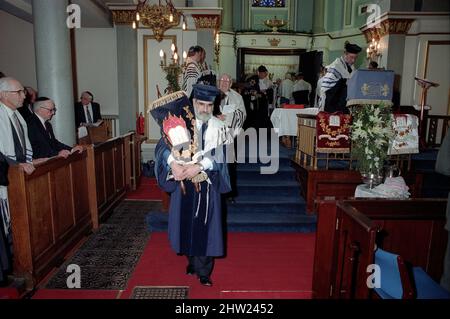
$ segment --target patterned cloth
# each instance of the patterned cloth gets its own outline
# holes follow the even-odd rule
[[[319,112],[317,115],[316,127],[317,131],[317,145],[316,150],[320,153],[329,153],[331,152],[346,153],[350,152],[350,137],[349,132],[351,121],[351,116],[346,114],[338,113]]]
[[[418,124],[418,120],[417,116],[409,114],[393,114],[394,119],[392,123],[395,134],[394,138],[391,140],[388,151],[388,155],[406,154],[410,154],[419,153],[419,143]]]

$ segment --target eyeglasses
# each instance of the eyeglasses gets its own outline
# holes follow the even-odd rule
[[[24,89],[20,89],[22,90],[10,91],[6,91],[4,92],[12,93],[16,93],[20,95],[22,92],[25,96],[26,94],[26,90]]]
[[[52,113],[56,113],[57,109],[55,108],[50,109],[45,107],[41,107],[42,109],[46,109],[48,111]]]

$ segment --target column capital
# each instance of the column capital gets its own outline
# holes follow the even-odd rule
[[[136,14],[136,10],[128,9],[111,9],[111,11],[113,19],[113,23],[117,25],[124,25],[126,24],[131,25],[135,20]]]
[[[399,18],[389,18],[382,21],[378,24],[372,27],[365,26],[360,29],[363,33],[368,43],[372,41],[372,39],[378,40],[387,35],[394,34],[401,34],[406,35],[409,31],[413,22],[415,21],[415,19]]]

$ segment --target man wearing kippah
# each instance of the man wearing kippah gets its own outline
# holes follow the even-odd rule
[[[168,136],[162,137],[155,150],[155,167],[158,184],[164,191],[171,193],[168,228],[168,233],[171,246],[177,254],[185,255],[188,259],[186,274],[197,276],[201,284],[205,286],[211,286],[212,282],[210,278],[214,264],[214,257],[224,256],[223,216],[222,218],[221,194],[231,192],[227,163],[224,158],[225,146],[233,140],[225,123],[213,116],[213,102],[220,93],[219,89],[213,86],[197,84],[193,86],[193,115],[190,110],[189,101],[185,95],[168,105],[161,105],[151,111],[156,120],[163,123],[164,130],[169,132]],[[172,121],[177,121],[181,118],[189,119],[187,129],[192,130],[193,134],[187,143],[183,142],[184,148],[196,153],[185,162],[176,157],[177,152],[174,146],[176,140],[187,140],[179,138],[184,134],[173,134],[184,131],[182,127],[173,125],[173,133],[168,128],[171,114],[175,117]],[[164,108],[169,116],[168,121]]]
[[[362,48],[357,45],[346,42],[344,54],[327,67],[327,72],[322,81],[321,86],[321,94],[320,109],[330,113],[341,112],[348,114],[350,110],[346,107],[347,89],[347,80],[351,77],[352,73],[355,69],[354,64]]]

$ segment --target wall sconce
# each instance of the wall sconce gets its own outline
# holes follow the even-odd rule
[[[171,61],[168,65],[165,52],[161,49],[159,53],[160,59],[161,59],[160,64],[161,69],[166,73],[166,79],[168,82],[168,86],[164,92],[168,94],[181,90],[179,83],[179,78],[183,73],[186,66],[187,52],[183,50],[182,58],[183,56],[183,62],[181,63],[176,47],[174,43],[172,43],[171,48],[172,55],[171,57]]]
[[[371,61],[375,61],[378,62],[378,59],[382,56],[381,51],[381,46],[380,42],[375,40],[375,38],[372,38],[372,40],[368,47],[366,51],[367,57],[366,55],[367,60]]]

